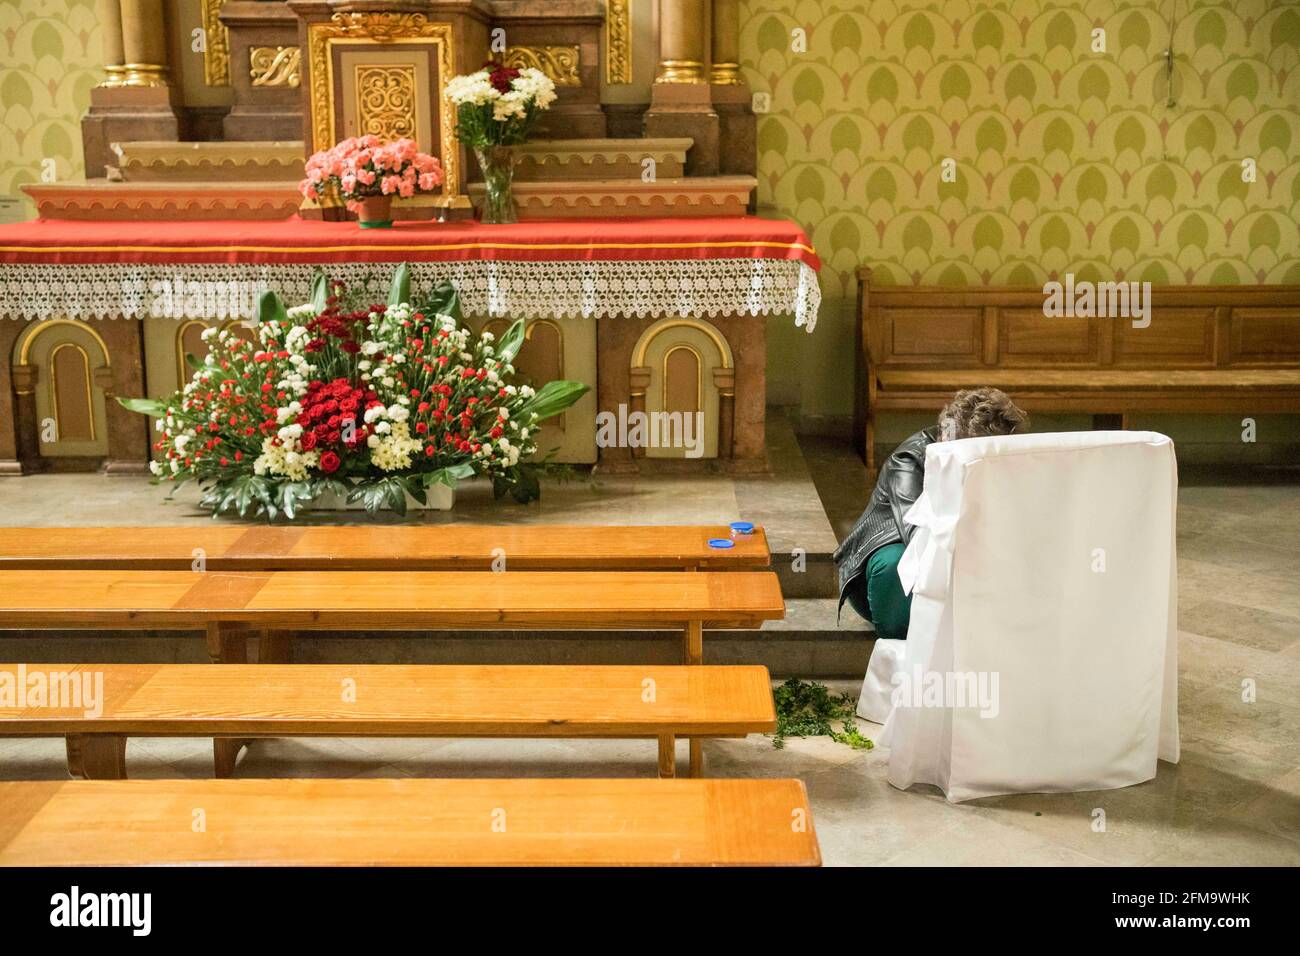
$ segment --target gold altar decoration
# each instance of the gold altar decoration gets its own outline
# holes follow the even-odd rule
[[[249,55],[252,86],[261,87],[288,86],[295,89],[300,86],[301,48],[277,46],[275,47],[251,47]]]
[[[557,86],[582,86],[582,81],[579,73],[580,57],[580,48],[576,46],[512,46],[505,50],[503,61],[506,65],[517,69],[534,68],[542,72]]]
[[[420,139],[416,106],[416,68],[409,64],[391,65],[357,65],[355,75],[359,132],[365,135],[375,135],[386,141],[405,138]]]
[[[200,7],[205,40],[204,53],[204,75],[205,83],[210,86],[230,86],[230,62],[229,37],[227,29],[220,21],[219,16],[225,0],[201,0]]]
[[[632,82],[631,4],[631,0],[607,0],[606,19],[606,84],[628,84]]]
[[[443,205],[457,205],[462,193],[460,153],[454,136],[456,109],[445,97],[445,83],[454,75],[451,24],[431,22],[425,14],[390,12],[336,12],[328,22],[308,24],[309,104],[313,151],[331,148],[340,139],[336,125],[335,72],[332,50],[336,46],[373,47],[389,44],[414,45],[431,47],[431,69],[436,62],[439,128],[436,141],[429,130],[430,140],[419,145],[441,158],[444,172]],[[404,121],[412,131],[418,127],[414,78],[417,68],[411,67],[410,96],[400,95],[401,85],[387,84],[382,102],[360,97],[357,102],[359,126],[372,120],[395,130]]]

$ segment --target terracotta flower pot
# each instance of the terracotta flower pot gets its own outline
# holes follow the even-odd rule
[[[360,208],[358,212],[359,224],[361,228],[391,228],[393,221],[391,215],[393,195],[374,195],[359,200]]]

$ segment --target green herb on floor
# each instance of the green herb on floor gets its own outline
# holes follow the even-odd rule
[[[874,746],[873,741],[860,733],[854,722],[856,700],[845,694],[835,695],[823,684],[790,678],[774,691],[777,716],[777,731],[773,738],[773,748],[783,749],[786,737],[828,736],[835,741],[857,749],[871,750]],[[835,731],[832,721],[842,721],[842,731]]]

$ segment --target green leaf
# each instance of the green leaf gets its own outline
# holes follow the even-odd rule
[[[196,371],[205,367],[204,360],[193,354],[186,352],[185,355],[185,362],[188,367]]]
[[[291,520],[295,518],[299,503],[313,500],[319,493],[314,489],[311,480],[297,482],[286,482],[278,488],[278,497],[280,510]]]
[[[503,362],[512,362],[522,346],[525,335],[525,319],[520,319],[515,321],[503,335],[497,344],[496,352]]]
[[[419,477],[424,488],[428,488],[434,484],[442,484],[454,489],[459,480],[471,478],[475,473],[474,466],[466,461],[455,465],[449,466],[430,472],[425,473]]]
[[[257,313],[259,323],[287,321],[288,315],[284,304],[277,293],[268,290],[262,294],[259,300]]]
[[[323,270],[318,269],[313,278],[311,290],[311,303],[314,309],[318,314],[324,311],[329,293],[329,279]]]
[[[387,299],[387,305],[395,305],[410,302],[410,268],[407,262],[402,262],[397,268],[393,275]]]
[[[574,404],[589,390],[589,386],[583,383],[569,380],[555,380],[547,383],[528,401],[521,406],[520,413],[526,415],[535,414],[540,422],[565,410]]]
[[[128,398],[120,396],[116,399],[120,405],[128,410],[153,417],[163,417],[166,413],[167,404],[163,401],[143,398]]]
[[[443,280],[429,294],[421,306],[422,312],[452,316],[459,324],[463,319],[462,311],[458,294],[454,286],[449,281]]]

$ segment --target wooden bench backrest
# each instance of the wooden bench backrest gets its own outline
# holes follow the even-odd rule
[[[869,269],[859,272],[859,361],[875,369],[977,368],[1130,369],[1300,369],[1300,286],[1156,286],[1151,289],[1151,323],[1138,329],[1126,318],[1045,317],[1043,310],[1045,298],[1042,287],[921,287],[869,286]]]
[[[514,627],[650,627],[702,621],[718,626],[751,627],[783,616],[784,605],[774,572],[534,572],[530,571],[484,572],[280,571],[274,572],[104,571],[0,570],[0,627],[203,628],[210,623],[305,629],[398,629]]]
[[[290,865],[585,865],[820,865],[820,856],[804,786],[798,780],[380,779],[352,780],[265,780],[95,781],[0,783],[0,865],[138,865],[202,863]],[[205,830],[194,832],[194,808],[204,809]]]
[[[761,666],[711,666],[707,667],[535,665],[312,665],[0,664],[0,678],[56,674],[54,695],[24,699],[28,707],[0,706],[0,736],[94,733],[154,736],[323,736],[338,735],[539,737],[692,735],[725,736],[774,731],[775,715],[768,670]]]
[[[735,538],[731,549],[710,548],[709,539],[732,537],[728,526],[481,526],[460,524],[405,526],[254,526],[210,524],[158,527],[0,528],[0,568],[188,570],[201,557],[208,570],[498,570],[502,558],[507,570],[696,569],[758,568],[771,565],[767,540],[762,528]]]

